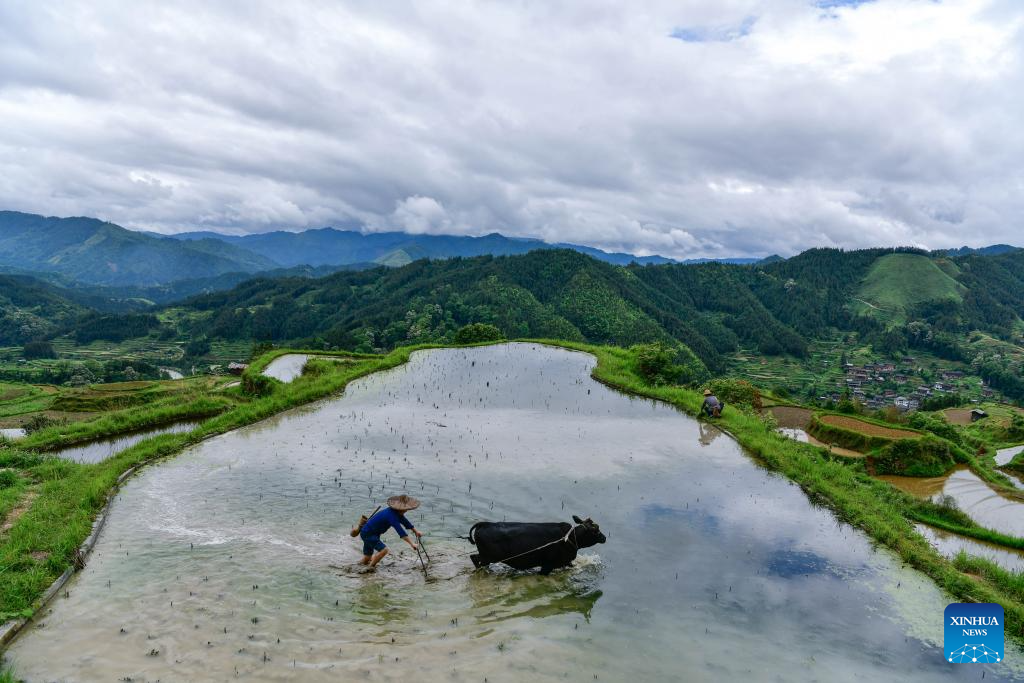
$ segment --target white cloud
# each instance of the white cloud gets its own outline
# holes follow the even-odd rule
[[[189,229],[262,230],[360,223],[367,229],[480,234],[495,232],[680,257],[791,253],[816,245],[862,246],[908,244],[932,247],[1016,241],[1022,207],[1024,9],[1015,0],[888,0],[830,7],[805,0],[657,0],[645,3],[272,3],[122,3],[99,1],[3,4],[0,13],[0,207],[60,215],[96,215],[125,225],[167,231]]]

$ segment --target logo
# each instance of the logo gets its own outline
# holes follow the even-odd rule
[[[944,615],[944,650],[947,661],[953,663],[993,663],[1002,661],[1004,654],[1004,612],[1001,605],[993,603],[953,603],[946,607]]]

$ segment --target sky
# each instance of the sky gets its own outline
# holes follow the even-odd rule
[[[165,1],[159,2],[6,0],[0,4],[0,208],[62,216],[88,214],[129,227],[168,233],[201,229],[238,233],[325,227],[474,235],[495,232],[675,258],[790,255],[808,248],[908,245],[930,248],[1024,242],[1024,4],[1016,0],[724,0],[532,2],[526,0],[489,2]]]

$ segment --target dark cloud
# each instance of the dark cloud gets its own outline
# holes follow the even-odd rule
[[[789,254],[811,246],[919,245],[933,247],[1020,241],[1016,223],[1024,206],[1021,37],[1024,12],[1014,0],[880,0],[873,2],[732,0],[634,3],[246,3],[97,1],[2,4],[0,14],[0,206],[55,215],[95,215],[133,227],[169,231],[198,228],[249,231],[360,224],[366,229],[469,234],[504,233],[678,257]]]

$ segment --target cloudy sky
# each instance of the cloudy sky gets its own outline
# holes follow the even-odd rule
[[[1017,0],[769,0],[410,2],[160,2],[8,0],[0,4],[0,207],[54,215],[93,215],[130,227],[169,232],[200,229],[240,232],[328,226],[459,234],[501,233],[678,257],[791,254],[812,246],[918,245],[930,248],[1024,241],[1024,4]]]

